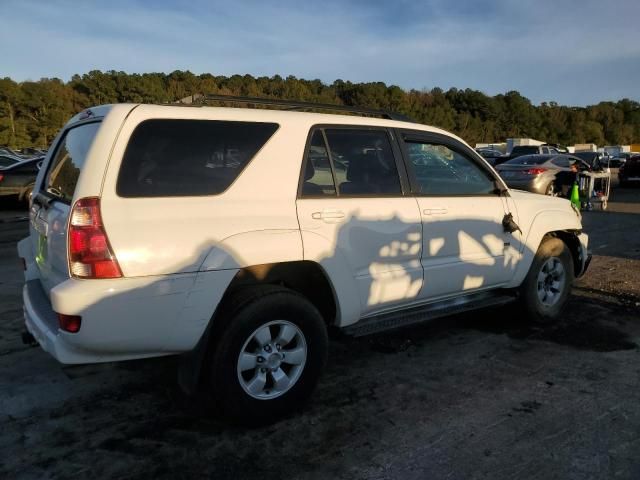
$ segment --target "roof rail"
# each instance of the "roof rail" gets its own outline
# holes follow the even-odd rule
[[[287,110],[328,110],[351,113],[366,116],[374,116],[392,120],[416,123],[407,116],[398,113],[381,110],[354,107],[342,105],[307,102],[292,100],[252,97],[211,94],[197,94],[181,99],[176,103],[187,104],[198,104],[210,102],[218,102],[241,103],[252,105],[267,105],[283,107]]]

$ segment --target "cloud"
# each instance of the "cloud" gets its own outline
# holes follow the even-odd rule
[[[0,7],[0,16],[9,20],[0,31],[1,74],[20,80],[56,76],[67,80],[71,75],[95,69],[133,72],[190,70],[196,73],[271,75],[277,74],[319,79],[330,82],[337,78],[355,81],[382,81],[407,88],[440,87],[476,88],[491,94],[516,89],[536,102],[548,100],[577,104],[624,96],[638,99],[640,93],[632,81],[614,73],[619,71],[637,78],[640,73],[640,48],[634,23],[640,15],[640,3],[635,0],[613,0],[605,4],[591,0],[487,1],[464,0],[456,2],[441,0],[388,2],[356,0],[328,0],[300,5],[290,0],[271,4],[254,1],[245,2],[167,1],[57,2],[6,0]],[[599,76],[604,80],[581,81],[584,76]]]

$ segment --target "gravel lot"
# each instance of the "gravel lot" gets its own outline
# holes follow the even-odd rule
[[[616,190],[608,212],[585,212],[585,224],[595,256],[586,278],[577,282],[567,316],[560,324],[543,329],[526,327],[517,322],[518,313],[512,307],[449,318],[428,325],[378,337],[332,340],[328,368],[311,403],[303,412],[264,429],[241,429],[202,417],[203,407],[186,402],[175,388],[175,359],[162,359],[93,366],[63,368],[39,348],[23,346],[19,336],[23,329],[21,296],[22,274],[14,243],[25,235],[27,224],[14,210],[0,213],[0,478],[185,478],[204,475],[214,478],[315,478],[582,479],[640,479],[640,189]]]

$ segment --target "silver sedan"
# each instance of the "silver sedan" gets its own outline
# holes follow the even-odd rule
[[[589,170],[589,166],[579,158],[569,155],[549,154],[551,155],[523,155],[508,161],[495,168],[510,188],[519,189],[541,194],[566,196],[579,171]]]

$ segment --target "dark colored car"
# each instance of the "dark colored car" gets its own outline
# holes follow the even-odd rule
[[[495,166],[506,163],[511,160],[524,155],[549,155],[560,154],[557,148],[551,146],[545,145],[533,146],[535,145],[520,145],[514,147],[508,155],[504,155],[495,159]]]
[[[603,153],[599,152],[577,152],[572,155],[581,159],[587,163],[595,170],[599,170],[608,167],[610,158],[608,154]]]
[[[5,168],[13,165],[21,161],[23,159],[9,155],[0,154],[0,168]]]
[[[557,195],[566,196],[569,189],[576,177],[576,172],[592,170],[590,166],[580,159],[570,155],[556,154],[554,155],[523,155],[500,165],[495,168],[509,187],[548,195]]]
[[[620,167],[618,174],[619,182],[621,187],[628,186],[632,184],[640,184],[640,155],[636,155],[628,158],[626,162],[622,165]]]
[[[497,161],[496,160],[505,156],[501,151],[495,149],[485,148],[479,148],[475,150],[491,165],[496,165]]]
[[[4,203],[8,200],[16,200],[28,204],[31,191],[44,157],[39,157],[32,159],[22,161],[6,168],[0,169],[0,197]]]

